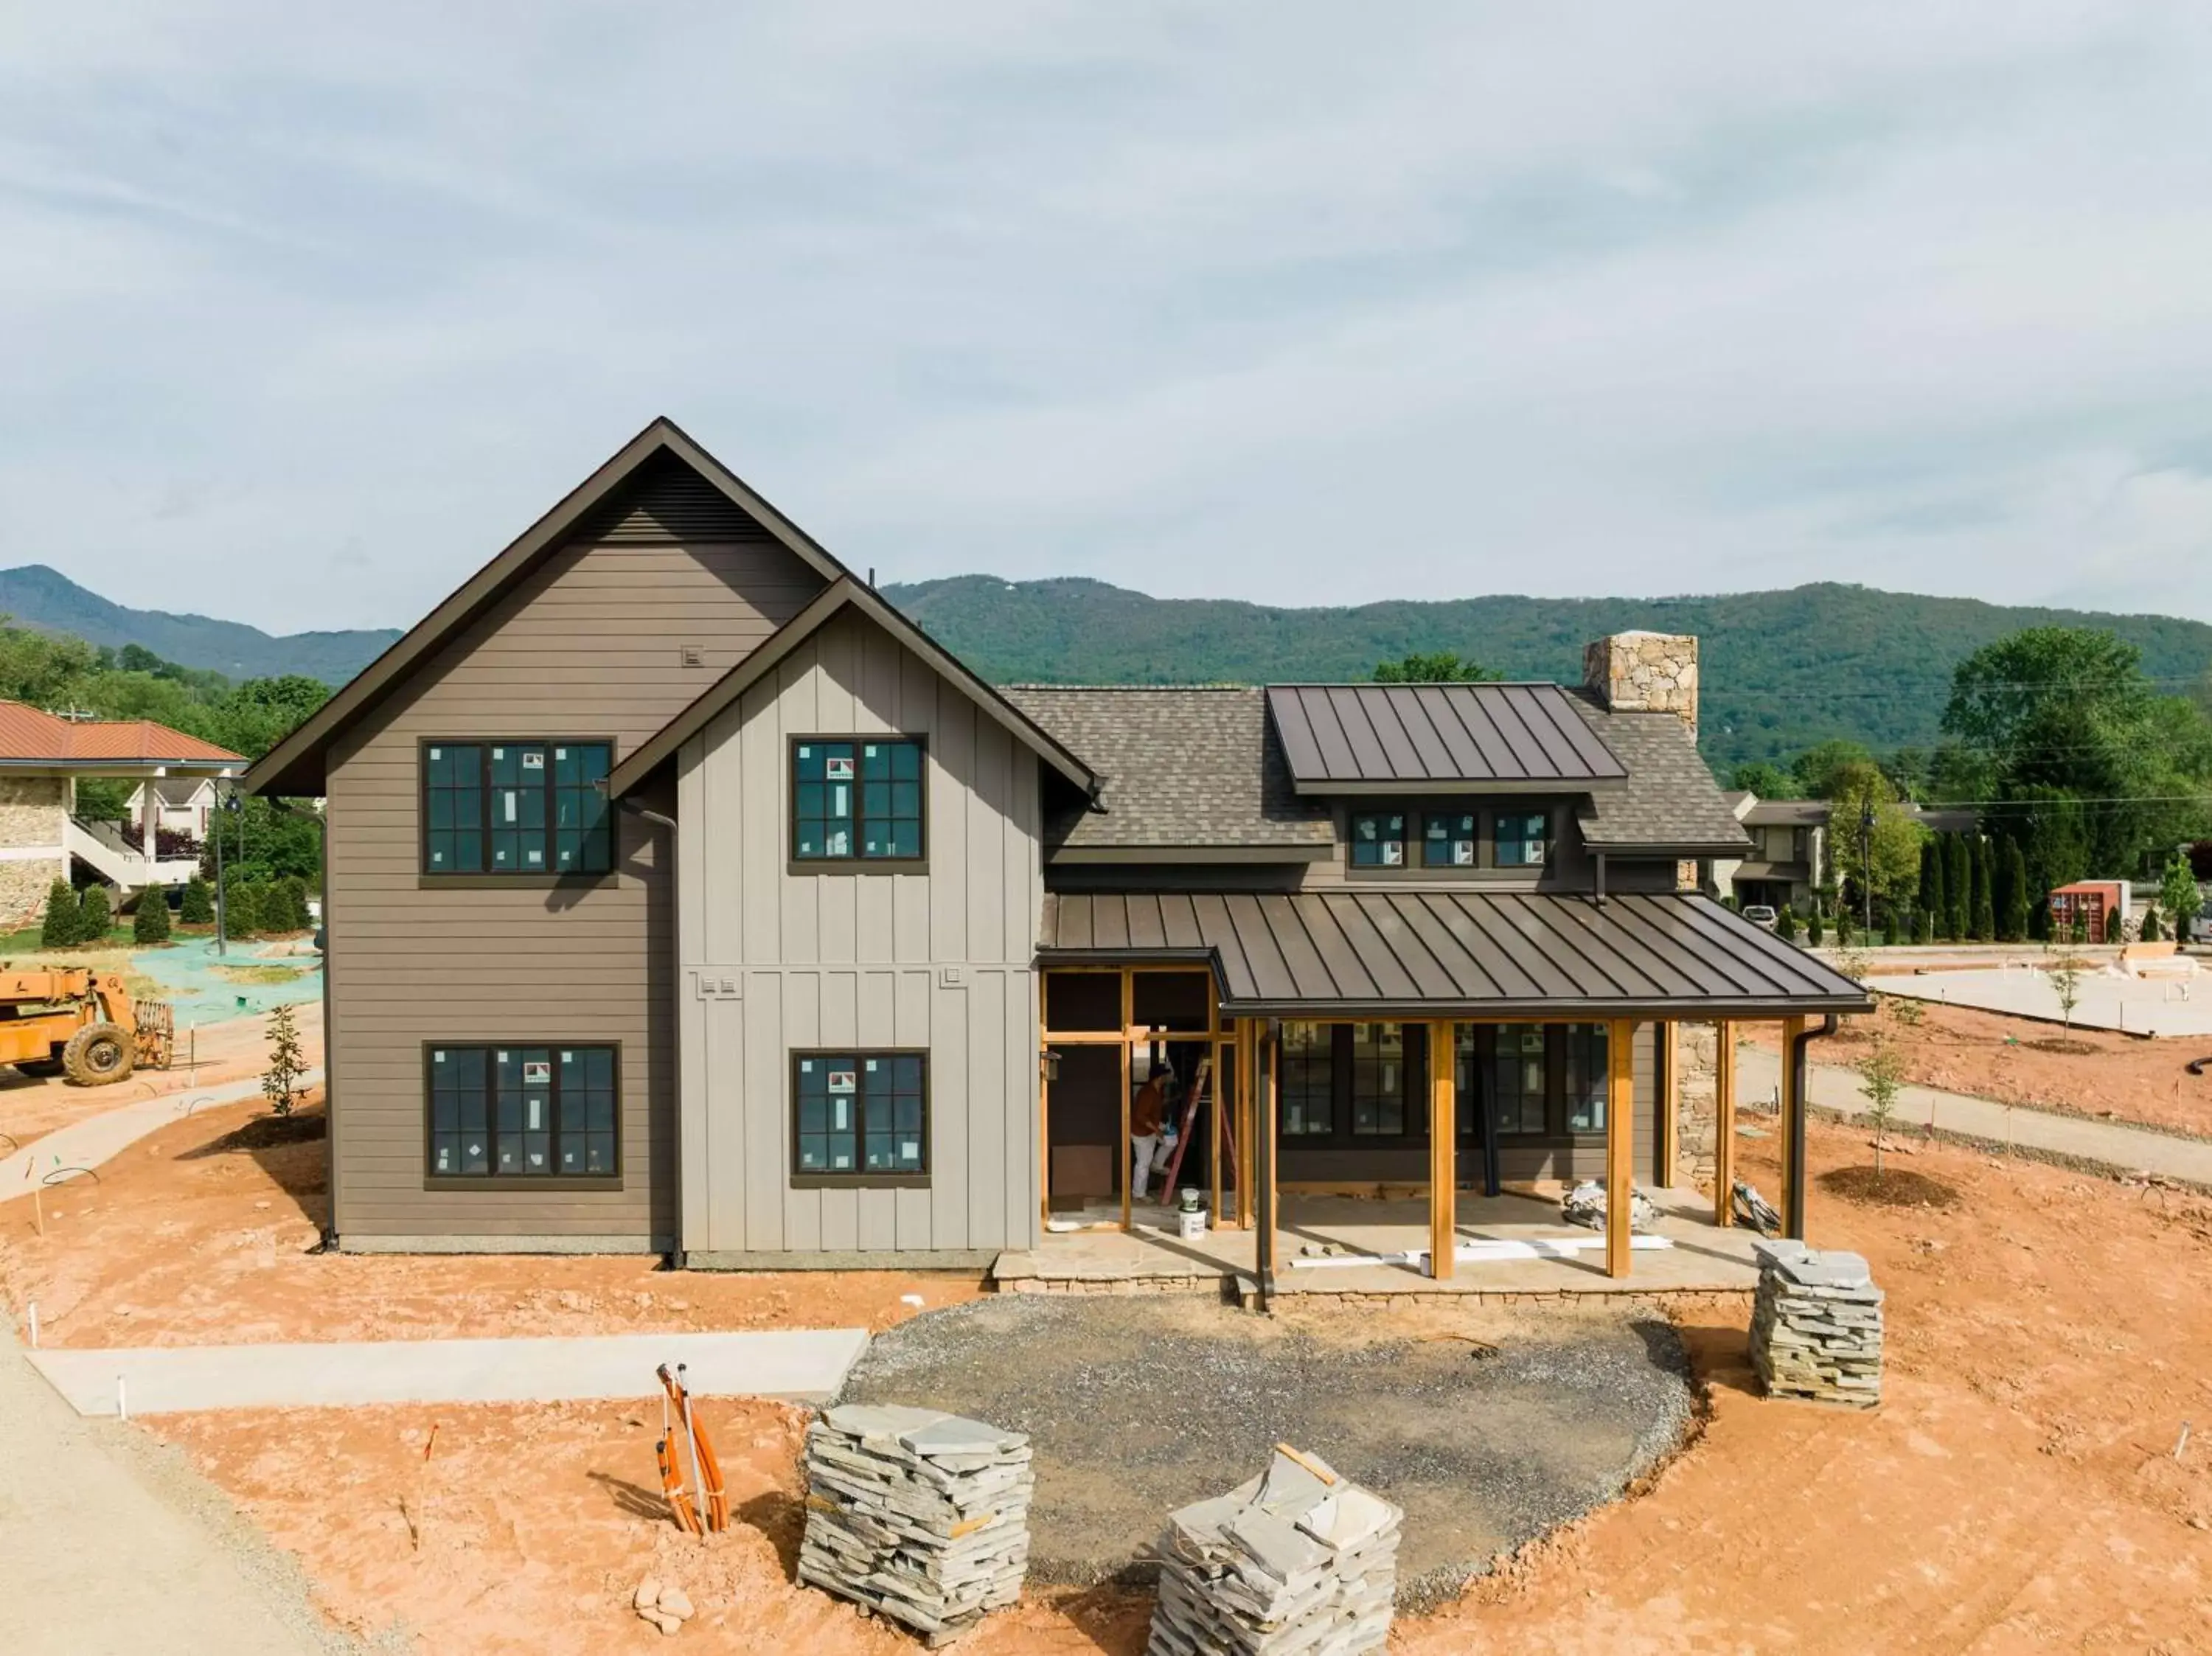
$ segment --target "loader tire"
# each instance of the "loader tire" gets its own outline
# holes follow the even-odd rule
[[[86,1086],[103,1085],[124,1079],[131,1074],[133,1065],[132,1042],[123,1028],[109,1021],[86,1025],[70,1038],[63,1052],[63,1071],[72,1083]]]

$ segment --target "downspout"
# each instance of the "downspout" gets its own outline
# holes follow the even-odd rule
[[[682,1055],[684,1043],[680,1034],[673,1043],[674,1093],[677,1102],[672,1180],[676,1202],[676,1227],[669,1257],[670,1268],[681,1271],[687,1267],[683,1245],[682,1101],[683,1097]],[[653,826],[671,830],[672,838],[678,825],[675,818],[652,810],[626,796],[613,801],[618,809]],[[668,871],[673,909],[680,929],[680,894],[675,890],[676,874],[675,858],[672,854]],[[680,967],[681,943],[677,943]]]
[[[1791,1164],[1786,1170],[1787,1210],[1784,1216],[1783,1235],[1802,1242],[1805,1234],[1805,1211],[1807,1084],[1809,1077],[1808,1047],[1812,1041],[1833,1036],[1841,1026],[1839,1014],[1828,1013],[1819,1028],[1803,1030],[1794,1038],[1790,1059],[1792,1068],[1790,1095],[1791,1118],[1787,1126]]]
[[[1607,853],[1601,850],[1595,852],[1595,907],[1603,907],[1607,901],[1606,881],[1607,864]]]
[[[1267,1101],[1255,1064],[1251,1083],[1258,1102],[1252,1117],[1255,1125],[1253,1152],[1255,1192],[1259,1228],[1255,1245],[1255,1282],[1258,1310],[1264,1314],[1270,1313],[1275,1267],[1273,1245],[1275,1235],[1274,1188],[1274,1124],[1267,1119]],[[1263,1024],[1261,1039],[1254,1045],[1255,1059],[1273,1047],[1278,1028],[1275,1019]]]
[[[324,1089],[325,1095],[325,1187],[328,1207],[315,1252],[336,1253],[341,1245],[335,1218],[339,1190],[335,1074],[335,1044],[332,1039],[333,995],[329,939],[331,919],[328,817],[319,813],[298,810],[283,798],[270,798],[274,811],[313,821],[320,834],[320,861],[323,864],[319,894],[321,907],[316,938],[324,963],[325,979],[321,1008],[324,1042]],[[218,874],[218,937],[222,931]],[[216,837],[219,859],[221,843],[219,832]]]

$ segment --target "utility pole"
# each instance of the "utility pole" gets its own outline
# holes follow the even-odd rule
[[[1873,929],[1871,900],[1871,836],[1875,819],[1871,792],[1863,802],[1860,826],[1862,832],[1862,889],[1863,931],[1870,940]]]

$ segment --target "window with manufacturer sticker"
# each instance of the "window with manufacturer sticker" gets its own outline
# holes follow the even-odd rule
[[[792,745],[792,858],[799,863],[916,863],[925,856],[926,766],[922,745],[917,739],[802,738]]]
[[[617,1048],[609,1045],[434,1044],[426,1049],[428,1172],[434,1177],[520,1180],[611,1176],[619,1172]]]
[[[928,1172],[927,1055],[911,1051],[800,1052],[793,1055],[793,1170],[797,1176],[862,1180],[921,1177]]]
[[[611,744],[602,742],[483,740],[427,743],[422,747],[422,871],[428,875],[532,876],[605,873],[612,866],[612,826],[605,786],[611,766]]]

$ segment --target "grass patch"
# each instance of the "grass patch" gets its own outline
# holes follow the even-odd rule
[[[1945,1182],[1913,1169],[1892,1167],[1877,1174],[1872,1167],[1862,1165],[1833,1169],[1819,1176],[1816,1181],[1824,1191],[1863,1205],[1906,1208],[1949,1209],[1957,1206],[1961,1199],[1958,1190]]]

